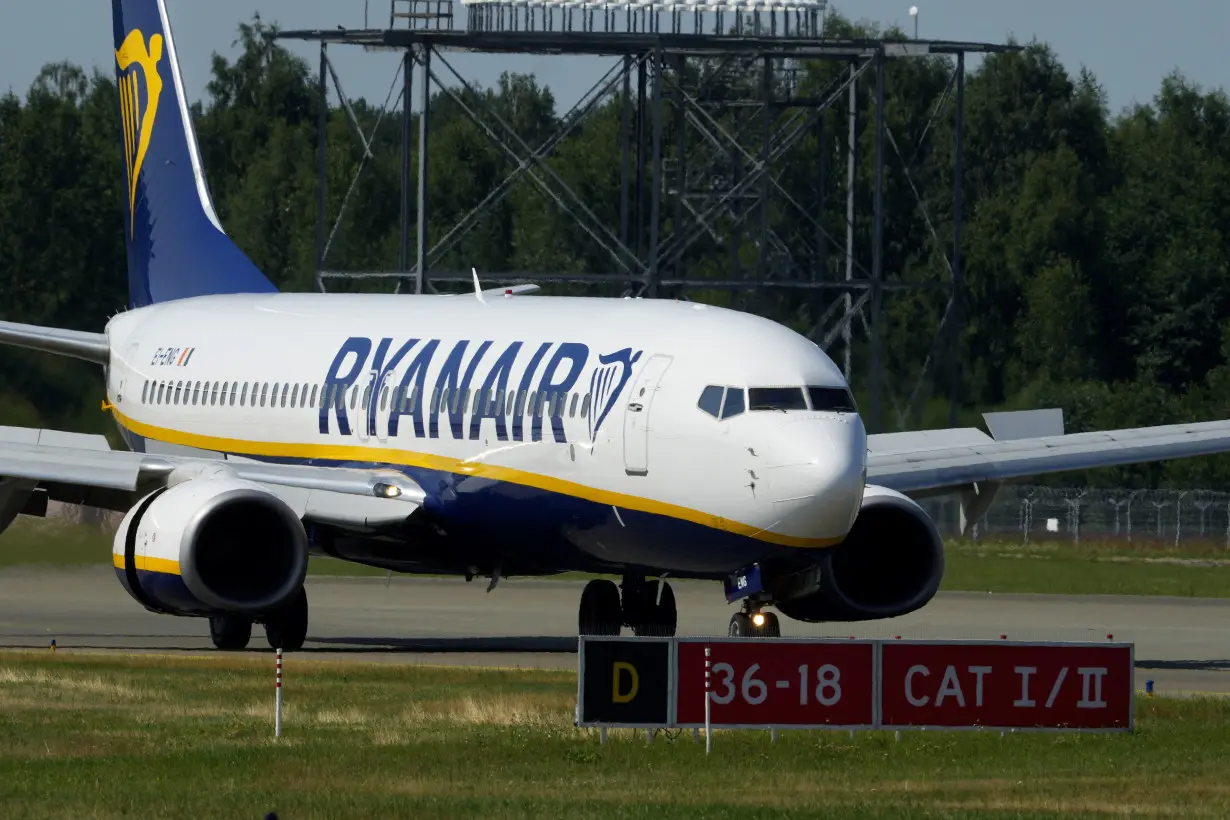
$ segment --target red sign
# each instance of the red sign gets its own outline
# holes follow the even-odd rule
[[[1133,659],[1130,645],[985,643],[932,643],[883,641],[881,667],[882,727],[964,727],[1086,729],[1131,729],[1133,713]]]
[[[705,725],[705,647],[710,647],[711,724],[715,726],[848,727],[874,725],[875,652],[873,642],[758,639],[752,640],[678,639],[676,686],[676,725],[687,727]]]

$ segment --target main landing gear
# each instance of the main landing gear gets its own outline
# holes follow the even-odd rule
[[[780,624],[776,614],[772,612],[765,612],[749,600],[745,602],[743,611],[737,613],[732,616],[729,624],[728,637],[750,637],[773,638],[781,637]]]
[[[674,637],[677,625],[677,611],[673,591],[668,583],[660,579],[655,582],[648,581],[642,576],[624,576],[620,585],[606,579],[590,581],[584,589],[580,603],[578,627],[580,635],[617,636],[625,625],[631,627],[635,636]]]
[[[289,604],[281,610],[266,617],[262,621],[270,648],[291,651],[299,651],[305,642],[308,622],[308,605],[306,591],[301,587]],[[211,639],[217,649],[232,651],[244,650],[251,639],[253,619],[230,615],[214,615],[209,618]]]

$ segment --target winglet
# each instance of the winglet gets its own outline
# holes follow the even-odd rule
[[[476,297],[480,303],[485,303],[485,299],[483,293],[477,273],[476,268],[472,268],[472,271]]]

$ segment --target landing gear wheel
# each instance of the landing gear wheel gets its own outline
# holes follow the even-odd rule
[[[249,619],[228,615],[215,615],[209,617],[210,635],[212,642],[218,650],[232,651],[242,650],[247,647],[251,637],[253,622]]]
[[[622,626],[622,615],[619,591],[615,583],[609,580],[591,580],[584,588],[579,608],[578,630],[580,635],[609,636],[618,636]]]
[[[754,632],[750,617],[746,613],[741,612],[733,614],[729,622],[728,637],[752,637]]]
[[[264,621],[266,638],[271,648],[287,651],[297,651],[301,649],[306,638],[308,622],[308,603],[305,589],[301,587],[296,595],[286,607]]]
[[[634,635],[644,637],[675,637],[677,626],[677,610],[675,598],[670,584],[663,581],[660,600],[650,598],[646,610],[646,617],[633,628]]]
[[[763,612],[764,622],[759,629],[759,636],[767,638],[779,638],[781,635],[779,620],[775,613],[769,612]]]

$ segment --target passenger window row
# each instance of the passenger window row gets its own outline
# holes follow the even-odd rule
[[[146,381],[142,393],[142,404],[167,405],[314,408],[321,406],[342,408],[347,404],[347,398],[337,385],[322,387],[315,384],[177,381]],[[439,412],[483,414],[489,417],[497,415],[562,418],[566,416],[588,418],[592,396],[559,391],[465,390],[458,388],[442,391],[437,387],[431,394],[427,409]],[[387,410],[399,407],[402,414],[408,414],[419,399],[417,386],[409,390],[385,385],[379,393],[379,410]],[[373,390],[370,384],[361,391],[357,385],[350,388],[349,409],[369,409]]]
[[[715,418],[727,419],[745,411],[776,411],[783,412],[803,410],[843,413],[857,413],[857,408],[848,389],[841,387],[810,386],[806,387],[775,387],[747,388],[745,405],[743,388],[710,385],[703,389],[698,404],[699,409]]]

